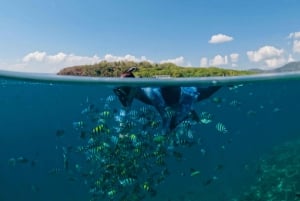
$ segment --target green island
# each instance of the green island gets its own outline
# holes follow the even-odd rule
[[[184,67],[178,66],[172,63],[161,63],[163,64],[152,63],[145,61],[140,62],[126,61],[118,61],[114,62],[102,61],[96,64],[90,65],[86,65],[74,66],[65,68],[58,72],[58,75],[88,76],[97,77],[118,77],[126,70],[131,67],[137,67],[137,69],[134,73],[136,77],[154,77],[158,76],[175,77],[198,77],[221,76],[232,76],[245,75],[256,74],[257,72],[249,70],[240,71],[240,70],[225,69],[216,67],[208,67],[204,68],[200,67]]]

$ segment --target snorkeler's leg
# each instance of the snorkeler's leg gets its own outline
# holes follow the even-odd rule
[[[181,94],[181,87],[177,86],[165,86],[167,87],[162,87],[160,88],[161,94],[164,100],[166,105],[169,106],[175,105],[179,103]]]

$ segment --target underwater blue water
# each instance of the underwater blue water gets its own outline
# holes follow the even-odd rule
[[[226,85],[212,97],[195,105],[196,113],[207,112],[213,115],[213,124],[197,124],[191,128],[197,144],[191,147],[180,147],[178,151],[184,156],[179,162],[171,156],[167,160],[167,164],[170,174],[163,182],[157,185],[157,195],[152,198],[148,198],[144,200],[187,201],[202,200],[221,201],[230,200],[248,189],[255,178],[259,159],[269,152],[275,146],[287,141],[300,137],[299,127],[300,97],[300,80],[273,81],[269,82],[263,82],[249,83],[231,91]],[[83,143],[71,124],[83,118],[82,110],[92,103],[101,105],[106,97],[113,95],[112,86],[87,84],[83,85],[75,84],[51,83],[43,83],[1,79],[0,84],[0,126],[0,201],[20,201],[27,200],[36,201],[40,200],[47,201],[77,201],[90,200],[89,188],[84,178],[80,177],[70,179],[65,173],[50,174],[49,172],[57,168],[63,169],[63,152],[62,147],[74,146]],[[30,161],[13,165],[9,163],[10,158],[24,157]],[[214,126],[219,122],[227,126],[228,133],[219,133]],[[70,163],[84,163],[81,157],[73,157]],[[190,176],[191,168],[200,171],[200,175]],[[144,105],[135,100],[133,107],[140,107]],[[64,130],[63,136],[56,136],[58,129]],[[120,102],[116,101],[114,107],[121,108]]]

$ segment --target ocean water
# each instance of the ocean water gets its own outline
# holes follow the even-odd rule
[[[93,115],[99,116],[104,111],[109,111],[112,116],[106,125],[110,132],[104,134],[119,136],[116,117],[122,111],[122,107],[118,100],[113,96],[113,86],[108,84],[86,84],[36,81],[1,78],[0,83],[1,96],[0,101],[0,201],[21,201],[25,200],[38,201],[54,201],[126,200],[126,197],[117,194],[136,193],[142,195],[137,200],[184,201],[208,200],[212,201],[239,200],[240,196],[254,185],[261,171],[259,171],[260,159],[271,153],[274,148],[286,142],[293,141],[300,137],[299,117],[300,111],[300,79],[247,82],[234,88],[225,85],[210,98],[195,104],[195,109],[198,114],[211,114],[211,123],[196,123],[184,130],[182,136],[191,141],[192,145],[177,146],[173,149],[167,149],[163,156],[164,164],[155,164],[152,159],[137,162],[139,167],[139,172],[133,172],[137,169],[125,167],[132,163],[133,147],[122,147],[122,158],[117,160],[121,166],[108,173],[111,163],[107,161],[111,152],[98,150],[90,160],[88,155],[92,155],[86,147],[84,151],[78,151],[79,147],[88,146],[92,130],[99,124]],[[128,135],[134,134],[139,140],[139,135],[151,135],[142,139],[150,141],[144,144],[153,143],[152,139],[159,131],[149,129],[149,133],[143,134],[148,128],[140,129],[138,120],[134,119],[135,127],[126,129]],[[152,176],[155,181],[150,186],[155,193],[134,189],[143,186],[143,179],[149,181]],[[160,122],[159,116],[154,108],[148,107],[153,114],[149,121]],[[131,109],[137,111],[146,105],[135,100]],[[154,146],[142,144],[138,151],[153,153],[148,147]],[[216,129],[217,124],[225,126],[228,132],[221,132]],[[106,192],[92,194],[91,188],[96,187]],[[74,128],[74,123],[81,121],[85,124],[82,128]],[[128,186],[121,184],[122,180],[129,179],[128,175],[136,181],[128,181]],[[111,196],[107,196],[111,190],[116,190]],[[120,167],[129,169],[125,174]],[[136,156],[136,160],[141,160],[141,154]],[[296,196],[289,200],[296,200],[300,197]],[[102,178],[96,185],[97,177]],[[108,174],[104,181],[102,176]],[[127,200],[135,200],[132,196]],[[295,189],[296,194],[300,189]]]

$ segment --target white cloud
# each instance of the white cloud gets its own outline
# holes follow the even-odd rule
[[[65,57],[69,56],[64,53],[61,52],[55,55],[51,55],[47,56],[47,59],[50,61],[48,62],[58,63],[62,62],[67,58]]]
[[[212,66],[221,67],[219,66],[228,67],[237,67],[238,65],[237,63],[239,59],[239,54],[237,53],[233,53],[228,56],[226,55],[221,55],[219,54],[210,59],[206,57],[202,57],[200,60],[200,66],[203,67]]]
[[[292,40],[292,51],[295,53],[300,53],[300,32],[293,32],[289,34],[288,38]]]
[[[23,58],[23,62],[27,62],[34,61],[42,62],[46,56],[46,52],[42,52],[36,51],[37,52],[33,52],[28,54]]]
[[[200,67],[207,67],[208,65],[208,58],[204,57],[202,57],[200,61]]]
[[[187,67],[193,67],[192,63],[188,61],[186,65],[184,66]]]
[[[128,54],[124,56],[115,56],[111,54],[106,54],[103,59],[104,60],[109,61],[107,62],[122,61],[131,61],[138,62],[145,61],[152,62],[152,61],[147,59],[145,56],[140,56],[142,57],[138,58],[132,55]]]
[[[286,62],[285,58],[281,57],[278,58],[274,57],[276,58],[267,59],[263,62],[267,65],[267,67],[271,68],[275,68],[281,66],[286,63]]]
[[[89,64],[93,64],[97,63],[101,61],[101,58],[96,55],[92,56],[93,57],[85,56],[80,56],[72,54],[68,54],[70,55],[66,55],[65,59],[60,63],[64,63],[62,64],[70,66],[75,65],[80,65]]]
[[[300,53],[300,40],[294,40],[293,43],[293,52],[298,53]]]
[[[291,54],[290,54],[288,58],[288,62],[294,62],[295,60]]]
[[[224,65],[228,64],[228,57],[226,54],[223,58],[221,55],[217,55],[212,59],[210,61],[210,65],[213,66],[217,66]]]
[[[212,38],[207,42],[214,44],[228,42],[233,40],[233,37],[223,34],[217,34],[210,37]]]
[[[239,58],[239,54],[237,53],[232,53],[231,55],[230,53],[230,58],[232,63],[237,63]]]
[[[238,67],[238,65],[234,63],[232,63],[231,67],[236,68]]]
[[[69,54],[61,52],[54,54],[48,54],[42,51],[36,51],[27,54],[20,60],[23,62],[16,64],[11,64],[3,65],[2,68],[4,70],[17,71],[26,72],[49,73],[56,73],[60,70],[66,67],[79,65],[92,64],[98,63],[105,60],[109,62],[120,61],[132,61],[136,62],[147,61],[151,63],[155,63],[144,56],[138,57],[129,54],[122,56],[116,56],[111,54],[107,54],[102,57],[96,55],[92,56],[81,56],[73,54]],[[183,66],[192,66],[190,62],[186,62],[183,56],[172,59],[168,59],[160,61],[159,63],[164,63],[168,62]]]
[[[160,63],[173,63],[180,66],[184,65],[185,61],[184,63],[184,58],[185,57],[181,56],[179,57],[178,57],[174,59],[169,59],[160,61]]]
[[[264,46],[262,47],[256,51],[247,51],[247,55],[250,61],[255,62],[259,62],[263,60],[269,59],[273,59],[271,58],[282,56],[282,55],[284,52],[284,50],[282,49],[278,49],[272,46]]]
[[[300,39],[300,32],[292,32],[294,33],[290,33],[288,37],[288,38],[295,39]]]
[[[26,63],[31,62],[55,63],[60,63],[68,65],[74,65],[93,64],[99,62],[103,60],[106,60],[110,62],[117,61],[123,61],[121,60],[129,61],[133,61],[138,62],[143,61],[147,61],[152,62],[149,60],[144,56],[138,58],[132,55],[128,54],[124,56],[115,56],[111,54],[107,54],[102,58],[96,55],[92,56],[80,56],[72,54],[67,54],[62,52],[52,55],[47,54],[46,52],[42,52],[36,51],[37,52],[30,53],[23,57],[22,61]]]
[[[264,46],[255,51],[248,51],[247,54],[248,57],[251,62],[260,63],[267,66],[261,68],[263,68],[263,69],[279,67],[279,66],[284,64],[285,62],[286,64],[286,60],[284,56],[284,51],[283,49],[279,49],[272,46]]]

